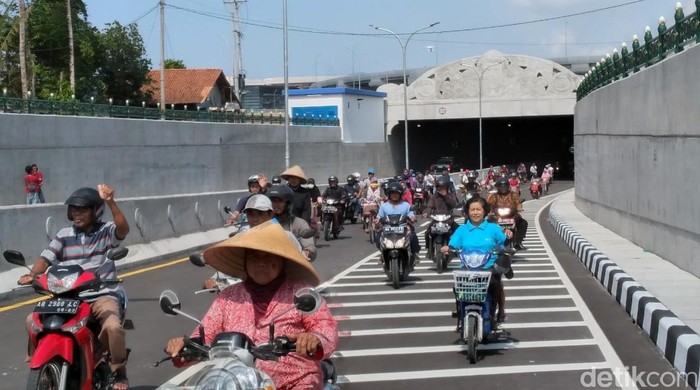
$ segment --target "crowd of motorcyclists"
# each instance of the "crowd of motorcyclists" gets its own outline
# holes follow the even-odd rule
[[[263,172],[253,175],[246,180],[249,194],[239,199],[225,224],[234,224],[239,228],[231,238],[204,252],[205,261],[218,270],[243,280],[235,289],[219,295],[203,321],[206,327],[224,330],[231,328],[252,330],[251,324],[271,316],[267,309],[277,297],[275,293],[283,290],[288,296],[304,284],[312,286],[319,282],[311,264],[317,257],[316,243],[322,231],[326,239],[343,231],[345,222],[363,220],[363,229],[381,251],[382,224],[389,223],[388,217],[399,215],[408,227],[406,248],[410,248],[403,278],[419,261],[420,246],[414,225],[418,215],[427,218],[443,214],[443,219],[433,218],[424,233],[429,258],[435,262],[442,256],[448,255],[450,248],[461,250],[471,248],[474,237],[487,238],[490,251],[511,241],[514,250],[525,250],[523,243],[528,223],[520,214],[523,210],[519,185],[528,182],[551,183],[556,169],[549,164],[540,172],[534,163],[528,168],[522,163],[511,173],[506,166],[490,167],[481,181],[477,171],[461,171],[456,182],[449,172],[417,172],[407,169],[395,177],[379,180],[373,167],[367,170],[366,177],[355,171],[344,178],[344,185],[335,174],[327,178],[328,186],[322,191],[300,166],[291,167],[269,181]],[[66,201],[68,218],[74,224],[59,233],[29,272],[17,284],[30,284],[51,265],[70,263],[88,267],[106,279],[116,279],[114,263],[106,257],[106,250],[119,245],[129,232],[128,224],[114,201],[114,190],[103,184],[97,189],[80,189]],[[100,290],[90,298],[93,314],[103,326],[98,338],[110,351],[112,360],[107,361],[114,372],[113,389],[128,389],[123,331],[114,330],[123,319],[119,317],[118,296],[113,290]],[[306,358],[319,360],[329,357],[337,343],[337,326],[324,304],[323,309],[312,322],[300,322],[289,326],[290,336]],[[265,363],[265,367],[277,374],[276,380],[286,383],[296,380],[286,369]],[[90,239],[94,248],[89,254],[71,252],[71,243]],[[505,320],[503,288],[501,284],[494,287],[499,306],[498,321]],[[27,326],[30,336],[30,354],[36,346],[35,317],[29,316]],[[168,342],[167,350],[175,359],[184,345],[179,337]],[[319,364],[290,361],[289,365],[316,372],[321,368]],[[293,245],[264,244],[266,239],[288,236]],[[234,306],[239,310],[250,310],[244,322],[230,318]],[[102,222],[100,218],[106,204],[112,212],[114,222]],[[461,226],[452,217],[454,209],[460,211],[467,221]],[[512,227],[502,227],[500,219],[514,220]],[[317,385],[320,379],[315,373],[312,379],[298,379]],[[253,306],[239,306],[242,299],[248,299]],[[215,277],[204,282],[206,287],[213,287]],[[504,209],[512,210],[510,215],[496,213]],[[215,335],[208,328],[207,341]],[[292,270],[302,276],[294,280]],[[437,235],[441,238],[439,243],[432,242]],[[511,271],[505,273],[508,278],[514,276]]]

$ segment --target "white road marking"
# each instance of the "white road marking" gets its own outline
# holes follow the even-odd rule
[[[334,316],[338,321],[358,320],[379,319],[411,318],[432,317],[451,317],[451,312],[445,311],[424,311],[422,312],[392,312],[372,314],[340,315]],[[569,307],[551,307],[529,308],[512,308],[507,310],[507,313],[511,314],[518,313],[546,313],[579,311],[574,305]]]
[[[425,333],[455,332],[455,325],[448,326],[420,327],[394,328],[389,328],[345,331],[339,331],[340,337],[363,336],[374,336],[381,335]],[[517,323],[504,323],[500,324],[499,328],[504,329],[518,329],[541,328],[546,329],[562,327],[583,327],[588,326],[582,321],[569,321],[565,322],[539,322]]]
[[[454,303],[456,299],[452,298],[448,298],[444,299],[426,299],[404,300],[380,301],[360,302],[338,303],[331,303],[327,305],[331,308],[368,307],[377,306],[409,305],[431,304]],[[563,299],[570,299],[571,295],[542,295],[536,296],[522,296],[510,297],[508,301],[552,300]]]

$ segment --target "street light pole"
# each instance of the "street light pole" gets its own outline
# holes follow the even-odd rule
[[[482,110],[482,90],[483,76],[489,68],[494,66],[499,65],[505,61],[505,59],[490,65],[482,69],[480,74],[476,67],[461,63],[467,69],[474,71],[477,77],[478,81],[479,90],[478,94],[479,102],[479,172],[481,173],[483,170],[483,128],[482,121],[483,123]],[[476,66],[482,66],[482,61],[480,58]]]
[[[408,133],[408,122],[407,99],[407,86],[406,63],[406,48],[411,38],[417,33],[421,31],[435,26],[441,22],[436,22],[416,30],[409,35],[409,36],[404,43],[399,36],[392,31],[385,28],[369,25],[374,29],[386,32],[394,36],[398,40],[402,50],[403,72],[403,83],[404,105],[404,124],[405,130],[404,134],[405,148],[405,168],[409,170],[409,156]]]
[[[283,11],[284,15],[283,20],[284,60],[284,85],[285,97],[284,96],[285,105],[285,169],[289,168],[290,164],[289,135],[289,101],[288,94],[289,90],[288,81],[288,34],[287,11],[287,0],[283,0]]]

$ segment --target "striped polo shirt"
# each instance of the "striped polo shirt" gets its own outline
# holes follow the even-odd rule
[[[111,222],[98,222],[89,233],[83,232],[78,230],[73,226],[61,229],[45,250],[39,256],[52,265],[78,265],[86,271],[93,272],[104,280],[116,279],[116,269],[114,261],[108,259],[106,253],[110,249],[118,246],[121,242],[116,236],[116,225]],[[89,302],[106,295],[118,294],[119,286],[115,285],[104,286],[98,291],[89,291],[81,292],[80,296],[84,298]]]

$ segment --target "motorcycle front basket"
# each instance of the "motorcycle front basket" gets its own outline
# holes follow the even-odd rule
[[[455,296],[457,300],[465,302],[481,302],[485,301],[491,276],[491,272],[485,271],[461,271],[457,270],[453,272],[454,288]]]

